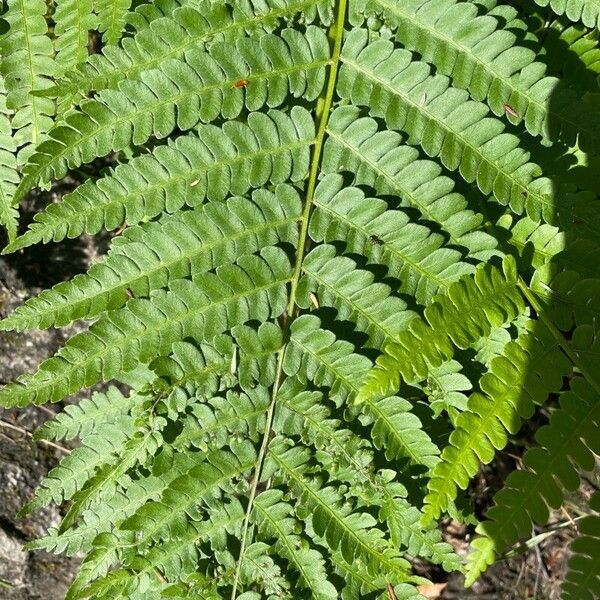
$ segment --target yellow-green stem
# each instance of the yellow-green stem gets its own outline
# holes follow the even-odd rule
[[[286,327],[289,328],[295,312],[296,291],[301,274],[303,260],[308,246],[308,224],[313,203],[328,120],[334,97],[342,45],[347,6],[347,0],[337,0],[336,20],[330,28],[328,35],[332,49],[332,55],[325,93],[318,99],[315,111],[318,126],[311,161],[304,208],[301,220],[298,249],[291,283],[289,300],[286,312]],[[231,599],[235,600],[245,551],[248,541],[250,519],[265,457],[267,452],[275,410],[277,396],[284,377],[283,362],[287,343],[278,351],[276,375],[269,407],[267,412],[264,433],[249,491],[248,504],[242,529],[241,544],[232,587]]]

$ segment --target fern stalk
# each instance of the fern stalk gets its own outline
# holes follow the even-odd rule
[[[290,286],[290,296],[285,318],[285,326],[287,331],[296,311],[296,293],[301,274],[305,252],[308,248],[308,234],[309,220],[312,208],[328,121],[334,97],[341,52],[347,8],[347,0],[336,0],[336,18],[329,30],[328,37],[332,46],[332,57],[329,70],[327,86],[317,101],[315,110],[318,124],[318,128],[312,155],[306,194],[306,200],[301,220],[300,233],[296,256],[296,262]],[[266,424],[251,486],[242,532],[241,543],[232,589],[231,600],[235,600],[247,543],[250,519],[253,510],[256,493],[268,447],[279,388],[283,381],[283,362],[287,345],[286,343],[279,351],[277,357],[277,368],[271,401],[267,414]]]

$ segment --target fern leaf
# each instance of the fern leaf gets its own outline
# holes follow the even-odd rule
[[[442,541],[441,534],[436,528],[426,531],[421,530],[420,521],[422,516],[419,510],[411,506],[404,500],[397,498],[387,500],[380,510],[380,518],[386,521],[389,527],[391,539],[395,546],[406,547],[409,554],[429,559],[435,564],[441,564],[447,572],[462,570],[462,562],[450,545]]]
[[[562,586],[563,599],[568,600],[574,600],[578,598],[592,598],[600,594],[600,516],[596,514],[590,514],[577,524],[580,536],[571,543],[570,547],[572,554],[568,564],[568,571],[566,579]],[[596,492],[592,497],[589,503],[590,509],[600,512],[600,493]]]
[[[89,31],[95,29],[97,24],[93,12],[93,0],[57,0],[53,17],[55,22],[55,45],[56,53],[55,60],[58,71],[62,74],[67,73],[77,65],[85,62],[88,56]]]
[[[429,492],[425,499],[426,506],[424,510],[425,521],[429,523],[449,509],[449,503],[456,498],[458,488],[466,489],[469,480],[478,472],[480,461],[487,465],[493,458],[496,451],[504,448],[508,442],[507,432],[514,434],[520,429],[522,420],[531,418],[535,405],[543,405],[550,393],[559,391],[564,378],[572,372],[572,366],[549,331],[536,324],[535,330],[527,331],[505,346],[502,356],[493,359],[488,372],[482,377],[479,385],[481,392],[474,393],[469,399],[467,409],[458,416],[455,428],[449,439],[449,444],[442,453],[440,464],[435,467],[429,485]]]
[[[571,390],[561,395],[560,408],[552,414],[550,424],[541,428],[535,436],[541,446],[528,450],[523,458],[525,468],[509,474],[504,487],[495,497],[495,505],[488,511],[487,518],[478,528],[478,532],[484,536],[473,541],[474,551],[470,558],[470,567],[467,580],[472,583],[482,570],[494,560],[496,554],[517,541],[521,536],[530,534],[532,520],[537,523],[547,523],[550,508],[558,508],[562,504],[564,489],[575,490],[579,485],[578,469],[591,470],[595,463],[594,454],[599,454],[600,407],[597,393],[585,379],[577,378],[571,381]]]
[[[449,360],[438,367],[430,369],[427,379],[427,384],[424,389],[427,394],[430,405],[435,417],[439,417],[442,411],[446,411],[451,420],[453,425],[456,425],[456,420],[459,414],[467,408],[468,399],[462,392],[467,391],[472,389],[471,381],[462,373],[462,367],[460,363],[455,360]]]
[[[378,449],[383,449],[388,460],[394,459],[409,463],[414,471],[433,470],[439,461],[439,450],[424,430],[421,421],[409,411],[412,406],[407,400],[393,396],[382,399],[369,399],[365,401],[364,410],[374,421],[372,432],[373,442]]]
[[[368,45],[367,31],[358,29],[352,32],[345,42],[337,93],[359,106],[368,106],[373,116],[385,118],[389,127],[406,131],[409,135],[409,141],[419,143],[429,156],[439,156],[444,166],[451,170],[459,170],[462,177],[468,182],[475,182],[483,193],[492,194],[501,204],[509,206],[514,212],[521,213],[525,208],[532,219],[542,218],[551,224],[555,219],[556,203],[561,200],[552,197],[553,190],[549,180],[539,177],[540,167],[528,161],[529,156],[519,145],[519,138],[504,132],[505,127],[498,119],[487,117],[488,109],[486,105],[468,100],[468,92],[451,87],[449,78],[441,75],[430,75],[430,66],[414,60],[410,52],[397,48],[388,40],[378,40]]]
[[[189,390],[190,396],[196,396],[201,394],[212,395],[221,389],[221,377],[229,371],[231,360],[234,350],[231,338],[225,334],[214,337],[211,343],[196,344],[185,341],[179,341],[174,343],[168,356],[160,356],[151,362],[149,366],[152,371],[159,379],[153,379],[151,386],[167,404],[178,403],[174,397],[185,390]]]
[[[575,22],[580,21],[588,27],[593,28],[600,27],[600,2],[597,0],[535,0],[536,4],[543,7],[550,6],[551,10],[559,15],[564,15],[570,20]]]
[[[160,569],[168,580],[177,580],[181,575],[193,571],[201,557],[200,545],[218,539],[224,530],[231,530],[241,525],[244,515],[242,505],[235,499],[210,514],[209,518],[195,522],[190,520],[185,530],[179,537],[153,547],[143,556],[135,556],[126,563],[126,569],[111,571],[105,578],[99,578],[85,590],[84,594],[91,594],[95,598],[121,598],[125,599],[143,597],[148,593],[148,580],[155,580],[156,569]],[[95,579],[94,574],[77,583],[79,588]]]
[[[326,173],[338,173],[342,171],[352,173],[355,185],[367,185],[373,188],[381,198],[388,195],[400,198],[403,207],[413,207],[419,210],[424,220],[441,225],[443,231],[447,233],[452,244],[468,248],[471,256],[480,260],[488,260],[493,254],[497,243],[493,237],[479,229],[483,221],[483,216],[468,209],[466,199],[454,189],[455,185],[451,178],[441,175],[441,167],[432,161],[420,160],[418,150],[405,144],[401,135],[392,131],[379,131],[377,121],[367,117],[360,118],[360,108],[342,105],[334,110],[328,122],[327,137],[324,148],[322,170]]]
[[[325,539],[328,546],[333,550],[340,550],[345,560],[350,563],[357,559],[365,560],[371,574],[381,573],[395,581],[409,581],[413,578],[408,573],[409,564],[398,555],[386,542],[381,531],[375,527],[376,520],[366,513],[353,512],[342,506],[342,499],[334,487],[320,487],[304,475],[310,455],[306,448],[290,447],[291,444],[280,438],[271,442],[268,457],[286,479],[294,491],[302,500],[304,510],[311,514],[312,525],[316,534]]]
[[[15,154],[17,149],[10,122],[10,112],[6,105],[6,90],[3,77],[0,75],[0,224],[6,228],[9,239],[14,239],[17,231],[18,211],[13,205],[13,198],[19,179]]]
[[[407,304],[399,298],[391,295],[391,289],[383,283],[374,283],[374,276],[369,271],[357,269],[356,263],[349,258],[336,256],[335,247],[324,243],[310,252],[303,261],[302,268],[304,276],[300,281],[297,291],[297,304],[304,309],[312,306],[311,293],[316,295],[319,305],[335,307],[338,312],[336,318],[353,322],[358,330],[367,333],[370,345],[377,347],[390,340],[408,325],[411,319],[415,317],[415,313],[407,309]]]
[[[126,15],[131,5],[132,0],[93,0],[94,4],[94,9],[98,16],[98,24],[99,30],[103,35],[103,42],[108,45],[116,45],[120,39],[126,22]]]
[[[75,336],[53,357],[42,363],[36,374],[22,377],[0,390],[0,404],[14,406],[32,402],[58,401],[84,387],[93,385],[101,379],[109,380],[168,351],[174,342],[193,334],[198,340],[207,339],[249,319],[265,320],[279,315],[284,310],[286,301],[285,286],[290,277],[290,265],[282,251],[269,247],[260,252],[262,257],[248,256],[240,258],[237,265],[223,265],[216,273],[203,275],[202,285],[185,280],[173,282],[168,292],[158,290],[148,299],[134,299],[123,309],[108,314],[90,327],[90,331]]]
[[[155,459],[150,476],[136,478],[134,482],[128,476],[119,481],[119,487],[109,503],[103,502],[97,503],[84,511],[76,527],[65,529],[58,533],[58,528],[51,528],[46,537],[29,543],[31,549],[43,548],[49,551],[62,552],[73,555],[79,552],[88,552],[92,547],[92,543],[100,534],[109,532],[114,527],[114,523],[122,521],[133,514],[142,506],[152,499],[159,497],[172,481],[188,472],[198,461],[197,455],[182,453],[177,453],[164,460]],[[112,546],[116,546],[121,542],[117,538]],[[168,451],[162,458],[169,457]]]
[[[152,15],[150,22],[141,23],[140,14],[132,20],[139,32],[134,37],[123,40],[121,47],[111,46],[103,49],[102,54],[95,55],[73,72],[67,75],[66,81],[49,90],[48,94],[69,95],[76,93],[85,94],[91,91],[118,87],[119,82],[126,80],[136,80],[146,71],[158,68],[169,59],[183,59],[187,52],[205,48],[207,44],[222,41],[232,42],[246,31],[260,28],[270,33],[283,18],[290,18],[301,11],[309,23],[319,14],[325,17],[330,10],[330,0],[295,0],[255,2],[243,1],[231,6],[216,3],[209,0],[203,0],[192,6],[188,5],[173,9],[166,15],[164,10]],[[103,4],[109,5],[108,0],[102,0]]]
[[[150,3],[144,3],[137,5],[135,9],[127,14],[127,24],[131,26],[134,31],[138,32],[150,26],[153,21],[165,17],[171,17],[176,10],[182,7],[194,7],[202,2],[202,0],[155,0]]]
[[[173,445],[176,450],[183,450],[192,446],[199,448],[205,452],[210,448],[217,449],[226,446],[231,437],[235,435],[243,436],[254,441],[258,439],[264,427],[264,419],[270,403],[270,399],[264,388],[259,387],[245,394],[228,392],[226,398],[214,397],[205,402],[196,403],[192,405],[182,422],[182,429]]]
[[[51,84],[51,77],[55,74],[56,68],[54,63],[52,42],[47,35],[48,29],[45,17],[47,7],[44,0],[11,0],[8,4],[8,11],[2,16],[8,25],[8,30],[0,39],[0,53],[2,57],[0,64],[0,73],[3,77],[7,93],[5,106],[14,111],[11,123],[18,152],[17,161],[19,165],[23,164],[31,155],[35,146],[44,140],[52,125],[52,116],[54,112],[54,102],[48,98],[32,96],[32,92],[47,89]]]
[[[174,144],[157,148],[152,155],[138,157],[116,168],[112,174],[93,182],[87,182],[63,198],[60,203],[49,205],[47,209],[37,214],[28,231],[4,249],[4,253],[15,251],[41,241],[59,240],[78,236],[83,233],[94,234],[104,229],[113,230],[125,225],[132,225],[155,217],[163,212],[174,213],[185,205],[196,206],[206,200],[223,201],[229,193],[240,195],[269,183],[297,182],[305,178],[308,171],[310,147],[314,139],[314,124],[309,112],[299,107],[294,107],[288,115],[278,111],[271,111],[267,114],[255,113],[248,114],[247,125],[236,122],[227,122],[220,128],[209,125],[197,127],[197,134],[179,137]]]
[[[83,398],[77,404],[69,405],[53,419],[45,423],[35,434],[35,439],[62,440],[69,440],[79,437],[82,441],[93,434],[99,426],[112,424],[129,411],[140,401],[141,397],[135,394],[127,396],[115,387],[111,387],[105,392],[96,392],[89,398]]]
[[[280,186],[275,193],[259,190],[254,193],[252,202],[238,197],[221,204],[210,204],[197,210],[166,218],[161,223],[151,223],[130,234],[135,241],[114,245],[104,261],[92,266],[86,275],[77,275],[72,281],[62,283],[30,300],[0,324],[0,328],[17,330],[63,326],[74,320],[95,317],[105,311],[122,307],[131,293],[137,297],[146,297],[155,289],[169,286],[172,280],[191,276],[193,280],[219,266],[233,262],[241,256],[282,241],[297,243],[297,224],[302,208],[298,194],[290,186]]]
[[[358,392],[362,381],[371,367],[371,361],[364,356],[353,353],[353,345],[343,340],[336,340],[334,333],[320,328],[320,319],[311,315],[303,315],[292,322],[290,341],[286,348],[283,368],[286,375],[296,377],[305,384],[309,380],[318,385],[328,387],[330,397],[338,406],[354,398]]]
[[[531,49],[517,43],[517,35],[507,27],[501,27],[503,21],[491,12],[481,16],[475,3],[456,1],[433,6],[418,0],[400,3],[389,0],[357,0],[353,9],[364,17],[383,12],[386,22],[394,27],[395,35],[405,48],[420,54],[424,61],[433,63],[439,72],[452,78],[453,85],[468,91],[474,100],[487,101],[495,116],[506,117],[513,123],[524,121],[528,133],[554,139],[561,137],[571,146],[579,134],[579,146],[586,149],[594,146],[598,135],[596,119],[590,118],[589,109],[571,89],[560,85],[558,78],[546,76],[546,65],[535,61],[536,53]],[[453,33],[447,34],[450,26]]]
[[[256,454],[251,443],[233,443],[235,450],[230,451],[220,450],[208,455],[205,460],[192,469],[186,474],[174,480],[163,493],[160,500],[147,503],[139,508],[137,512],[122,523],[120,529],[126,531],[143,531],[142,544],[171,537],[180,525],[180,519],[188,511],[194,511],[204,496],[208,499],[220,487],[226,487],[233,478],[242,476],[256,464]]]
[[[333,599],[338,597],[335,587],[328,581],[323,558],[316,549],[308,549],[302,548],[302,541],[295,532],[297,527],[291,506],[282,501],[283,493],[278,490],[268,490],[257,497],[254,504],[255,518],[263,537],[276,540],[275,546],[300,575],[298,583],[301,587],[309,589],[313,598],[320,600]]]
[[[383,200],[367,197],[359,188],[345,187],[341,175],[329,175],[322,180],[315,193],[315,209],[310,222],[310,236],[315,242],[345,241],[347,251],[365,255],[374,262],[383,263],[388,267],[390,275],[399,279],[401,283],[399,291],[414,296],[419,303],[427,304],[436,293],[445,289],[464,274],[473,272],[473,265],[461,261],[460,251],[443,247],[444,237],[431,232],[423,225],[413,222],[405,212],[389,209]]]
[[[82,488],[97,468],[106,463],[117,460],[120,454],[135,431],[132,418],[122,417],[115,423],[100,427],[96,433],[88,436],[84,445],[74,449],[71,453],[62,460],[58,467],[51,470],[38,489],[35,497],[25,508],[22,514],[26,514],[40,507],[45,506],[52,502],[59,504],[69,499]]]
[[[257,383],[267,389],[274,384],[277,379],[277,363],[276,356],[284,346],[284,334],[281,328],[274,323],[264,322],[256,329],[252,327],[243,325],[234,327],[232,331],[239,352],[237,364],[231,363],[230,370],[234,372],[237,365],[237,376],[240,387],[247,392],[255,388]]]
[[[151,137],[165,138],[177,127],[185,132],[200,122],[208,123],[222,116],[232,120],[245,109],[256,110],[267,104],[275,108],[284,101],[288,93],[310,100],[317,98],[323,85],[325,68],[329,61],[329,49],[326,36],[321,29],[310,25],[305,36],[293,29],[285,29],[280,36],[268,34],[258,39],[244,37],[234,45],[225,43],[214,44],[208,52],[198,51],[187,55],[185,61],[170,60],[160,69],[145,72],[139,81],[121,81],[118,90],[104,90],[98,93],[97,98],[83,103],[80,111],[71,113],[49,133],[49,139],[38,147],[25,169],[25,175],[16,193],[18,200],[41,180],[64,177],[68,169],[91,161],[96,157],[127,148],[130,144],[141,145]],[[249,82],[244,86],[235,86],[241,80]]]
[[[401,379],[407,383],[415,383],[426,378],[429,368],[436,367],[453,357],[453,345],[466,348],[488,334],[493,328],[513,320],[524,310],[524,301],[517,287],[517,274],[515,261],[509,257],[503,262],[502,272],[489,264],[479,266],[473,276],[463,278],[450,286],[445,296],[438,296],[434,302],[425,309],[425,320],[413,319],[408,328],[400,333],[396,340],[384,348],[384,353],[377,361],[377,367],[371,371],[361,390],[356,402],[361,402],[368,398],[395,392],[400,386]]]

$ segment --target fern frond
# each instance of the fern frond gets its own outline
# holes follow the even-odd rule
[[[382,394],[394,393],[399,389],[401,380],[407,383],[422,381],[426,377],[430,367],[436,367],[454,356],[453,344],[460,348],[467,348],[490,333],[493,328],[513,320],[524,310],[524,301],[517,287],[517,277],[516,264],[510,256],[503,261],[502,271],[488,264],[479,266],[473,276],[467,276],[450,286],[446,295],[439,297],[424,310],[425,320],[413,319],[406,330],[401,332],[394,342],[384,347],[384,353],[377,361],[377,367],[372,370],[361,390],[357,402]]]
[[[132,0],[93,0],[94,4],[94,9],[98,17],[98,29],[103,34],[102,38],[105,45],[116,45],[119,41],[125,25],[127,13],[131,5]]]
[[[571,543],[570,547],[572,554],[568,564],[568,571],[566,579],[562,586],[563,599],[568,600],[575,600],[579,598],[592,598],[600,593],[600,516],[596,513],[600,513],[600,493],[596,492],[592,497],[589,503],[589,508],[597,512],[586,517],[578,523],[578,529],[580,536]]]
[[[46,422],[34,435],[36,439],[59,440],[69,440],[79,437],[82,441],[93,434],[100,426],[111,424],[118,420],[123,415],[129,412],[142,398],[136,394],[125,395],[115,387],[111,386],[106,392],[94,392],[90,398],[83,398],[77,404],[69,405],[53,419]]]
[[[284,345],[284,332],[277,324],[270,322],[264,322],[257,328],[245,325],[235,326],[232,331],[239,353],[231,363],[230,368],[232,372],[236,371],[238,382],[241,388],[248,393],[255,388],[257,383],[267,389],[274,384],[277,379],[277,363],[276,356],[282,349]]]
[[[326,36],[321,29],[310,25],[304,36],[294,29],[284,29],[280,36],[267,34],[258,39],[244,37],[234,45],[223,42],[215,45],[207,52],[198,51],[187,55],[185,61],[170,60],[159,69],[145,72],[139,81],[122,81],[118,90],[102,90],[95,99],[82,103],[80,111],[71,113],[49,132],[49,137],[29,160],[24,177],[16,193],[17,200],[39,182],[63,177],[68,169],[91,161],[97,157],[135,145],[142,145],[152,136],[163,139],[176,128],[186,131],[199,123],[208,123],[222,116],[229,119],[237,117],[244,109],[257,110],[265,105],[276,107],[282,104],[289,93],[310,101],[318,97],[324,82],[325,67],[329,62],[329,49]],[[249,82],[242,87],[235,84],[240,81]]]
[[[280,490],[268,490],[258,496],[254,504],[254,513],[261,535],[265,539],[274,539],[276,548],[290,563],[300,576],[298,582],[301,587],[310,590],[312,597],[318,600],[333,599],[339,597],[336,588],[328,581],[323,558],[316,549],[303,548],[301,538],[296,534],[297,524],[293,516],[293,510],[290,505],[282,501],[283,495]]]
[[[437,529],[423,531],[420,525],[422,516],[419,510],[411,506],[404,500],[397,498],[387,500],[380,510],[380,518],[385,520],[389,526],[391,541],[398,547],[406,547],[409,554],[429,559],[435,564],[441,564],[447,572],[458,571],[462,570],[462,562],[460,558],[454,551],[451,545],[442,541],[441,534]]]
[[[404,399],[394,396],[382,399],[365,399],[364,412],[373,418],[373,425],[371,433],[376,448],[384,450],[387,460],[397,459],[401,462],[407,462],[418,471],[431,471],[438,464],[440,451],[423,428],[421,421],[414,415],[410,411],[412,407],[411,403]]]
[[[54,103],[50,98],[36,97],[31,93],[46,89],[51,86],[51,78],[57,72],[53,57],[53,49],[51,39],[47,36],[48,28],[45,18],[47,8],[45,0],[11,0],[8,4],[8,11],[2,16],[8,25],[8,30],[0,38],[0,73],[3,77],[7,93],[6,106],[14,112],[11,123],[17,148],[17,161],[20,166],[29,159],[35,147],[46,138],[53,123]]]
[[[133,418],[123,415],[113,423],[100,426],[95,433],[87,436],[84,445],[75,448],[63,459],[59,465],[50,471],[36,492],[35,498],[23,509],[23,515],[52,502],[59,504],[69,499],[84,486],[98,467],[119,460],[119,456],[134,433],[135,429]]]
[[[221,448],[227,445],[232,436],[238,435],[256,441],[264,428],[264,419],[270,403],[269,395],[264,392],[265,388],[260,387],[244,394],[228,392],[226,398],[215,397],[206,401],[193,404],[186,415],[182,420],[182,428],[173,445],[175,449],[181,451],[192,446],[199,448],[205,452],[210,448]]]
[[[271,0],[260,2],[246,0],[231,6],[207,0],[202,0],[196,5],[179,7],[166,14],[162,11],[152,15],[152,21],[142,24],[139,13],[131,20],[139,31],[134,37],[124,39],[121,46],[104,48],[102,53],[91,57],[87,63],[68,75],[65,81],[52,88],[48,93],[61,95],[85,94],[91,91],[118,87],[119,82],[126,80],[136,80],[146,71],[158,68],[169,59],[183,59],[189,51],[200,49],[219,41],[233,42],[246,31],[253,31],[259,28],[269,32],[273,31],[284,17],[288,19],[301,12],[309,23],[320,15],[328,23],[330,19],[331,4],[330,0],[286,0],[282,2]]]
[[[225,265],[217,269],[216,274],[204,274],[201,285],[187,280],[178,280],[172,283],[168,292],[156,290],[149,299],[133,299],[120,311],[110,312],[91,326],[89,331],[75,336],[51,358],[43,362],[36,374],[23,376],[0,390],[0,405],[18,406],[31,402],[58,401],[84,387],[93,385],[101,379],[109,380],[168,351],[174,342],[191,334],[198,340],[207,339],[249,319],[265,320],[280,315],[284,309],[286,301],[285,285],[290,279],[290,263],[282,251],[272,247],[262,249],[261,256],[242,256],[236,265]]]
[[[481,462],[487,464],[493,459],[496,451],[504,448],[508,442],[507,432],[514,434],[520,429],[522,420],[531,418],[535,405],[544,404],[551,392],[559,392],[564,378],[572,372],[572,366],[549,331],[538,324],[504,346],[503,355],[492,360],[488,371],[481,379],[479,385],[481,392],[476,392],[469,398],[467,409],[458,416],[455,428],[428,485],[429,492],[425,499],[424,522],[432,523],[442,512],[447,511],[451,501],[456,498],[458,487],[465,490],[471,478],[477,473]]]
[[[122,244],[114,245],[104,261],[92,266],[86,275],[77,275],[72,281],[64,282],[28,301],[0,324],[0,329],[26,329],[62,326],[78,319],[95,317],[105,311],[119,308],[125,304],[130,294],[139,297],[146,297],[155,289],[169,286],[170,282],[185,277],[199,279],[201,275],[219,266],[233,262],[241,256],[280,242],[289,242],[295,245],[297,238],[296,224],[300,217],[302,206],[297,192],[288,186],[279,186],[274,194],[260,189],[255,191],[251,201],[239,197],[233,198],[222,204],[212,203],[198,209],[169,217],[158,223],[150,223],[141,227],[139,232],[129,232],[133,241],[124,240]]]
[[[84,511],[75,527],[58,532],[58,528],[51,528],[46,536],[30,543],[29,548],[34,549],[43,548],[49,551],[62,552],[72,555],[81,552],[88,552],[92,547],[92,542],[101,534],[113,530],[115,522],[119,522],[130,516],[149,501],[160,496],[172,481],[188,472],[193,466],[197,465],[197,455],[182,453],[167,453],[162,458],[154,461],[150,475],[133,480],[129,477],[121,478],[120,485],[109,503],[103,502],[97,503]],[[120,540],[116,540],[114,545],[118,545]]]
[[[127,561],[123,568],[112,571],[105,576],[97,579],[94,573],[73,583],[82,590],[80,597],[86,597],[114,599],[148,598],[149,586],[154,587],[158,582],[159,592],[166,586],[156,579],[156,570],[160,569],[169,580],[177,580],[181,575],[192,571],[202,555],[199,544],[217,541],[225,530],[231,530],[240,526],[244,516],[243,508],[239,502],[234,499],[211,513],[208,518],[200,521],[190,521],[181,535],[160,545],[152,547],[142,556],[135,556]],[[91,585],[83,587],[95,579]],[[174,597],[171,593],[167,597]]]
[[[15,156],[17,149],[11,126],[10,117],[11,112],[6,105],[6,89],[3,78],[0,74],[0,225],[6,228],[10,240],[14,238],[17,232],[18,211],[13,204],[13,198],[19,179],[19,175],[17,171],[17,161]]]
[[[472,389],[471,381],[462,372],[462,366],[457,360],[449,360],[438,367],[430,369],[424,390],[427,394],[430,405],[435,417],[439,417],[442,411],[446,411],[453,425],[456,425],[456,420],[459,414],[467,408],[468,397],[462,393]]]
[[[203,0],[155,0],[149,4],[145,2],[136,6],[134,10],[129,12],[127,16],[127,24],[131,26],[134,31],[138,32],[150,26],[153,21],[165,17],[171,17],[176,10],[182,7],[193,7],[200,4]]]
[[[71,193],[66,195],[60,203],[50,204],[45,211],[37,213],[27,232],[6,247],[3,252],[12,252],[39,242],[59,241],[67,237],[72,238],[84,233],[95,234],[104,229],[111,230],[149,220],[163,212],[174,213],[185,205],[197,206],[205,200],[222,201],[229,194],[242,195],[252,188],[258,188],[269,183],[299,182],[308,174],[310,147],[314,140],[314,123],[310,114],[302,107],[294,107],[289,115],[276,111],[248,114],[247,123],[227,122],[220,128],[211,125],[199,126],[196,133],[180,137],[171,145],[156,148],[153,154],[141,156],[117,167],[112,174],[93,182],[86,182]]]
[[[332,332],[320,328],[320,320],[312,315],[304,315],[293,321],[290,330],[290,340],[286,348],[283,369],[288,376],[297,378],[305,384],[310,380],[317,385],[329,387],[329,396],[338,406],[353,399],[359,391],[361,383],[371,367],[371,361],[363,355],[354,353],[352,344],[343,340],[337,340]]]
[[[68,73],[78,65],[85,62],[88,56],[89,31],[96,28],[96,20],[93,10],[94,0],[57,0],[53,17],[55,24],[55,46],[56,52],[55,61],[60,74]]]
[[[234,478],[241,477],[255,465],[256,455],[254,448],[249,442],[232,442],[230,450],[220,450],[206,456],[204,460],[184,475],[174,480],[162,494],[160,500],[149,502],[139,508],[135,514],[123,521],[119,528],[123,531],[144,531],[140,543],[143,547],[151,541],[167,540],[176,535],[181,528],[181,519],[187,511],[197,512],[197,506],[203,498],[209,499],[218,489],[227,487]]]
[[[442,168],[433,161],[420,160],[418,150],[405,144],[401,135],[392,131],[379,131],[377,121],[368,117],[360,117],[360,108],[342,105],[333,111],[328,122],[327,137],[324,148],[322,170],[326,173],[348,172],[354,176],[354,185],[367,185],[373,188],[379,196],[394,196],[400,199],[403,207],[415,207],[426,221],[440,224],[452,244],[468,248],[471,256],[480,260],[487,260],[493,255],[497,242],[493,237],[480,229],[484,217],[468,209],[466,199],[454,189],[455,185],[451,179],[441,174]]]
[[[414,60],[410,52],[397,48],[388,40],[382,39],[369,44],[366,30],[357,29],[347,37],[342,56],[343,63],[337,88],[340,95],[356,105],[369,107],[371,115],[384,118],[390,128],[405,130],[409,135],[409,142],[419,143],[429,156],[439,156],[444,166],[451,170],[458,170],[467,183],[475,182],[483,193],[492,194],[501,204],[509,206],[514,212],[521,213],[526,208],[529,216],[534,219],[542,218],[551,224],[556,218],[556,203],[561,200],[552,197],[552,186],[549,180],[539,177],[540,167],[528,161],[530,155],[521,148],[517,137],[504,131],[505,127],[499,119],[488,117],[488,106],[468,99],[468,92],[450,86],[450,80],[442,75],[431,75],[429,65]]]
[[[382,531],[377,528],[375,519],[367,513],[352,512],[350,507],[345,507],[338,491],[332,486],[322,487],[305,475],[310,457],[308,449],[296,446],[284,439],[277,438],[270,443],[268,459],[287,481],[295,493],[302,501],[304,511],[311,515],[312,526],[316,534],[325,540],[329,548],[340,551],[345,560],[350,563],[357,559],[364,560],[370,574],[384,574],[393,581],[412,581],[412,576],[408,574],[409,564],[399,556],[398,552],[391,548],[384,539]],[[273,467],[267,467],[267,473]]]
[[[457,250],[444,247],[444,238],[439,234],[433,233],[425,226],[415,222],[403,211],[389,210],[385,201],[377,198],[368,198],[359,188],[345,187],[342,176],[333,174],[325,177],[316,189],[314,202],[315,210],[311,218],[309,232],[312,239],[317,242],[338,240],[346,242],[346,251],[368,256],[371,261],[384,264],[388,267],[390,275],[399,279],[401,283],[399,291],[414,296],[419,303],[426,305],[437,292],[442,291],[465,274],[473,272],[474,266],[461,260],[461,253]]]
[[[379,347],[385,342],[389,341],[403,329],[416,316],[414,312],[407,309],[407,304],[400,298],[392,295],[390,287],[382,283],[374,283],[374,275],[369,271],[358,269],[356,263],[351,258],[336,256],[335,247],[323,243],[307,255],[302,264],[303,277],[300,281],[297,291],[297,304],[303,308],[312,307],[311,294],[315,294],[317,302],[322,306],[336,307],[338,319],[351,321],[359,331],[365,332],[369,337],[369,346]]]
[[[527,451],[523,460],[525,468],[509,474],[504,487],[494,498],[495,504],[487,513],[488,520],[479,525],[478,531],[482,536],[473,542],[474,550],[470,558],[468,581],[472,582],[494,559],[496,554],[531,532],[531,522],[546,523],[549,516],[549,508],[559,508],[562,503],[565,489],[571,491],[576,490],[580,482],[578,469],[591,470],[595,464],[594,454],[600,454],[600,406],[597,393],[586,380],[579,377],[571,381],[571,389],[560,396],[560,408],[552,414],[549,425],[543,427],[536,433],[536,439],[540,445]]]
[[[564,15],[570,20],[575,22],[580,21],[586,26],[592,28],[600,27],[600,2],[597,0],[534,0],[538,5],[543,7],[550,6],[551,10],[559,15]]]
[[[557,78],[546,76],[546,65],[535,61],[536,53],[531,49],[517,43],[517,36],[492,12],[481,15],[476,3],[457,1],[434,5],[417,0],[399,3],[392,0],[355,0],[353,9],[360,15],[354,20],[358,23],[367,16],[383,13],[386,22],[394,28],[395,37],[409,50],[419,53],[425,62],[431,62],[441,74],[451,77],[454,87],[467,90],[474,100],[487,102],[495,116],[506,117],[513,123],[524,122],[529,133],[555,140],[561,138],[571,145],[579,136],[579,146],[586,149],[595,147],[598,134],[597,120],[590,117],[589,107],[569,88],[561,85]]]
[[[234,351],[232,340],[228,335],[214,336],[210,343],[195,344],[187,341],[178,341],[173,344],[167,356],[160,356],[150,363],[150,369],[160,379],[154,379],[149,386],[156,394],[168,404],[177,403],[174,397],[182,393],[195,397],[202,394],[209,395],[217,393],[221,388],[221,377],[229,371],[231,361]]]

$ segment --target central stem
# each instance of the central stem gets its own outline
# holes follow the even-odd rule
[[[295,312],[297,287],[300,279],[304,257],[308,247],[308,225],[312,208],[328,121],[334,97],[342,45],[347,7],[347,0],[336,0],[336,18],[329,30],[329,37],[332,53],[327,84],[323,94],[318,99],[315,110],[315,116],[318,124],[306,189],[306,197],[302,215],[296,259],[291,283],[289,300],[285,316],[285,326],[288,331]],[[266,417],[265,429],[249,492],[248,504],[242,529],[240,550],[233,582],[231,599],[235,600],[245,551],[248,541],[250,519],[264,461],[268,447],[278,393],[283,380],[283,361],[287,343],[278,352],[276,374],[273,386],[271,400]]]

